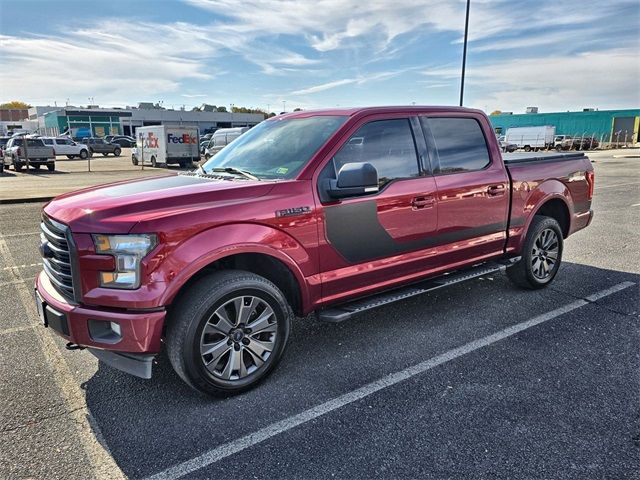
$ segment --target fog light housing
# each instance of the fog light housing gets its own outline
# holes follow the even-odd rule
[[[121,326],[117,322],[111,321],[88,319],[88,328],[90,336],[93,340],[100,343],[113,344],[118,343],[122,338],[122,331]]]

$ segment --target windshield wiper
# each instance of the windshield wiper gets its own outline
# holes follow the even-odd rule
[[[248,179],[256,181],[260,181],[260,179],[254,175],[247,171],[238,169],[233,167],[216,167],[210,170],[216,172],[224,172],[243,176]]]

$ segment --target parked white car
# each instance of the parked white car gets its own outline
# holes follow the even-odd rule
[[[86,159],[90,153],[87,146],[83,144],[79,144],[67,137],[40,137],[46,145],[52,147],[56,156],[65,155],[71,159],[78,157],[82,159]]]

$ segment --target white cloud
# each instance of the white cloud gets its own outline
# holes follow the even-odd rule
[[[84,102],[90,96],[97,99],[130,98],[134,95],[151,97],[179,90],[181,81],[189,79],[208,80],[213,76],[196,57],[201,52],[195,50],[192,39],[195,32],[185,24],[161,25],[120,23],[114,24],[108,22],[91,30],[83,29],[72,31],[63,36],[26,36],[20,37],[0,35],[0,50],[4,53],[0,59],[0,81],[3,97],[31,99],[63,99],[71,96],[71,101]]]
[[[479,108],[524,111],[526,106],[538,106],[544,111],[566,110],[585,107],[606,108],[626,108],[640,104],[640,91],[637,84],[640,73],[640,57],[637,47],[567,55],[508,60],[478,65],[470,65],[467,71],[466,92],[467,104]],[[428,78],[437,81],[447,80],[458,81],[460,69],[447,67],[423,72]]]
[[[309,87],[291,92],[291,95],[297,96],[300,95],[306,95],[320,92],[346,85],[352,84],[356,84],[360,85],[372,81],[376,81],[383,80],[394,77],[411,70],[415,70],[421,67],[413,67],[406,69],[383,72],[373,73],[352,78],[341,79]]]

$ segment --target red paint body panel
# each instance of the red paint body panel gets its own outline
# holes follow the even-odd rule
[[[80,305],[70,304],[54,290],[45,274],[39,275],[35,286],[49,305],[67,314],[71,332],[68,340],[82,345],[133,353],[158,352],[167,308],[186,283],[203,268],[230,255],[249,253],[271,256],[287,267],[299,285],[303,314],[326,306],[497,257],[518,255],[532,216],[548,200],[559,199],[566,205],[570,220],[569,234],[588,225],[591,218],[586,172],[593,170],[587,158],[545,163],[526,163],[506,166],[486,115],[478,111],[453,107],[381,107],[298,112],[284,116],[292,119],[320,115],[345,115],[347,120],[312,157],[295,179],[274,181],[196,181],[169,188],[161,187],[173,177],[165,176],[89,188],[59,197],[45,206],[44,213],[71,228],[80,272]],[[318,190],[318,178],[322,169],[361,125],[374,120],[423,116],[468,116],[479,121],[488,144],[491,163],[485,170],[436,176],[427,175],[391,182],[377,194],[322,203]],[[329,240],[327,210],[339,206],[356,206],[372,202],[380,227],[398,250],[393,254],[358,262],[351,261]],[[120,290],[98,287],[98,272],[113,270],[113,257],[96,254],[91,235],[97,233],[156,233],[159,243],[142,262],[140,289]],[[87,327],[88,318],[118,321],[123,330],[123,340],[117,345],[105,345],[90,339]],[[275,213],[302,207],[300,212],[286,217]],[[365,234],[357,240],[364,246],[371,240]],[[113,186],[125,188],[116,196]],[[443,241],[429,243],[435,236]]]

